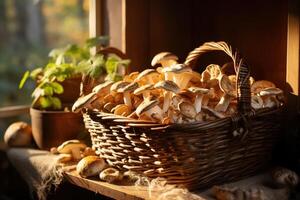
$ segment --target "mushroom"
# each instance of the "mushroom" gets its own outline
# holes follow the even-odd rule
[[[163,112],[164,113],[166,113],[170,105],[170,102],[172,97],[172,93],[177,93],[181,90],[180,89],[174,82],[170,81],[160,81],[154,85],[154,88],[160,89],[164,89],[165,90],[164,95]]]
[[[117,93],[117,90],[126,86],[131,83],[129,82],[123,81],[120,81],[116,82],[112,85],[110,89],[111,93]]]
[[[93,156],[97,155],[96,154],[94,150],[90,147],[86,147],[83,152],[82,155],[82,157]]]
[[[56,162],[61,163],[66,163],[72,161],[72,155],[68,154],[59,154],[57,158]]]
[[[272,178],[277,187],[288,187],[292,188],[297,186],[299,182],[299,178],[297,174],[293,171],[290,170],[286,168],[280,167],[278,167],[273,170],[272,169],[271,176]]]
[[[259,80],[261,81],[255,81],[251,86],[251,92],[255,94],[257,94],[262,90],[266,88],[274,88],[276,87],[275,84],[269,81],[263,80]]]
[[[15,122],[8,127],[4,135],[4,143],[11,147],[27,147],[31,145],[32,137],[32,129],[30,125],[24,122]]]
[[[161,120],[163,119],[163,112],[159,106],[158,107],[159,101],[157,100],[152,100],[150,101],[145,101],[138,106],[136,110],[136,114],[140,117],[144,112],[145,114],[145,115],[152,119]]]
[[[139,72],[133,72],[128,75],[124,76],[123,80],[129,82],[133,82],[139,74]]]
[[[210,108],[207,106],[202,106],[202,109],[207,112],[214,115],[215,117],[220,118],[224,118],[225,116],[225,115],[215,110]]]
[[[219,79],[219,86],[223,93],[224,93],[217,105],[215,106],[215,110],[221,112],[225,112],[227,109],[232,98],[235,97],[236,94],[234,93],[235,89],[234,87],[231,83],[227,75],[223,74]]]
[[[172,65],[177,64],[178,57],[175,55],[169,52],[162,52],[154,56],[151,62],[151,65],[154,66],[158,64],[161,64],[163,68],[164,67],[168,67]]]
[[[251,104],[252,108],[256,110],[262,108],[263,108],[263,100],[260,96],[254,95],[251,97]]]
[[[197,113],[194,106],[191,103],[183,101],[180,104],[179,102],[178,109],[183,116],[184,114],[184,116],[189,118],[194,119]]]
[[[113,111],[115,115],[128,116],[130,113],[131,108],[127,105],[125,104],[120,104],[118,105],[111,110],[112,113]]]
[[[111,81],[107,81],[94,87],[92,91],[93,92],[97,93],[98,96],[104,96],[109,93],[110,89],[110,88],[113,84],[115,82]]]
[[[165,74],[165,79],[174,81],[179,87],[179,88],[183,89],[186,88],[187,85],[190,80],[195,76],[197,76],[197,73],[193,73],[191,68],[184,64],[176,64],[169,67],[164,68],[163,71]],[[199,78],[200,80],[200,77]]]
[[[209,93],[210,90],[205,88],[194,87],[190,87],[189,89],[188,87],[188,90],[196,95],[196,97],[194,103],[195,108],[197,113],[201,112],[202,101],[204,96]]]
[[[264,102],[264,107],[271,108],[277,106],[279,106],[279,101],[277,99],[277,95],[279,95],[283,94],[283,91],[278,88],[265,88],[259,92],[259,96],[262,97],[262,98]]]
[[[78,174],[82,177],[89,177],[98,175],[106,166],[106,165],[105,161],[101,158],[97,156],[88,156],[83,158],[77,163],[76,170]]]
[[[76,160],[80,160],[81,158],[81,151],[83,151],[86,147],[86,145],[80,141],[78,140],[68,140],[70,141],[66,141],[60,145],[57,149],[57,151],[61,154],[72,154],[73,159]]]
[[[146,99],[150,99],[150,91],[154,89],[154,85],[152,84],[146,84],[148,85],[144,85],[139,88],[138,88],[134,91],[134,95],[138,95],[142,94],[143,95],[143,99],[146,100]]]
[[[138,83],[134,82],[131,83],[124,87],[117,90],[117,92],[122,93],[123,93],[124,104],[128,106],[131,110],[132,105],[131,100],[131,96],[130,92],[131,92],[138,88]]]
[[[99,98],[95,92],[93,92],[85,96],[79,97],[73,105],[72,107],[72,111],[76,113],[78,113],[81,109],[85,107],[90,108],[91,108],[90,106],[92,103],[93,102]]]
[[[154,69],[147,69],[145,70],[138,75],[134,81],[137,82],[142,82],[142,84],[148,83],[153,84],[154,84],[159,80],[159,76],[160,74]]]
[[[122,180],[123,178],[123,174],[118,170],[114,168],[110,167],[111,168],[108,168],[102,171],[99,176],[101,180],[105,181],[109,183],[117,182]]]

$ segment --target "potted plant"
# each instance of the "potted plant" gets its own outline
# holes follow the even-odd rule
[[[118,69],[120,65],[124,67],[129,64],[129,60],[123,60],[115,55],[109,55],[105,57],[101,54],[90,54],[90,48],[103,43],[108,39],[104,37],[89,38],[82,47],[73,44],[62,48],[53,49],[49,54],[50,58],[46,66],[34,69],[33,71],[26,71],[20,83],[19,88],[22,88],[29,77],[35,81],[36,86],[32,94],[33,99],[30,111],[32,126],[33,137],[39,148],[43,149],[47,149],[60,144],[64,141],[71,139],[76,138],[78,134],[84,130],[81,114],[72,113],[70,107],[80,95],[80,84],[83,76],[92,79],[96,84],[106,79],[117,80],[121,78]]]

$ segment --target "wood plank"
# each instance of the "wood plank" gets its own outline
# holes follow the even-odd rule
[[[102,35],[102,16],[103,12],[101,11],[102,7],[102,0],[90,0],[89,3],[89,36],[92,37],[96,37]],[[93,53],[97,53],[95,52],[99,49],[97,48],[92,48],[91,51]]]
[[[299,56],[300,50],[299,52],[300,41],[299,36],[300,38],[300,32],[299,28],[300,24],[299,13],[299,1],[294,0],[290,0],[289,5],[288,22],[287,29],[288,27],[287,36],[287,54],[286,52],[287,58],[286,81],[288,85],[287,86],[290,92],[294,94],[295,95],[299,95],[300,87],[299,89],[299,84],[300,80],[299,79],[300,72],[299,71],[299,60],[300,54]]]
[[[0,118],[4,118],[9,117],[18,116],[24,114],[29,114],[30,105],[20,105],[16,106],[11,106],[0,108]]]
[[[95,192],[115,199],[129,200],[133,200],[150,199],[150,197],[147,191],[147,188],[145,187],[128,185],[124,184],[125,185],[119,185],[111,184],[94,179],[86,179],[79,176],[76,172],[77,171],[72,171],[70,172],[65,172],[65,176],[67,180],[73,184],[78,186]],[[153,199],[155,199],[155,194],[152,195]]]

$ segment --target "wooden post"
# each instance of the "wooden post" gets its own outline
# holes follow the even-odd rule
[[[300,59],[299,53],[300,39],[299,41],[300,34],[299,25],[300,27],[299,12],[299,3],[297,3],[297,0],[290,0],[289,3],[289,10],[287,20],[288,20],[287,25],[287,51],[286,76],[287,90],[291,92],[289,96],[289,100],[294,108],[295,109],[296,107],[298,112],[299,110],[299,98],[300,88],[299,86],[300,80],[299,81],[300,76],[299,58]]]
[[[92,37],[96,37],[101,35],[102,33],[102,14],[101,10],[102,6],[102,0],[90,0],[89,5],[90,8],[89,13],[89,36]],[[95,53],[98,49],[97,48],[93,48],[91,51],[91,53]]]

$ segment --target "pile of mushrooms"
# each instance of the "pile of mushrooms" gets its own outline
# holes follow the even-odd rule
[[[101,111],[134,119],[151,121],[164,124],[180,123],[201,122],[213,120],[226,117],[231,115],[237,111],[237,98],[236,75],[229,74],[225,72],[226,63],[223,67],[215,64],[208,65],[205,70],[201,73],[194,71],[187,65],[178,63],[177,56],[169,52],[163,52],[156,55],[151,62],[152,67],[159,66],[155,69],[147,69],[141,72],[133,72],[128,75],[125,75],[122,81],[114,82],[108,81],[94,87],[92,93],[81,97],[74,104],[72,110],[78,113],[82,108],[94,109]],[[274,108],[280,106],[283,102],[283,93],[281,89],[276,88],[275,84],[266,80],[256,81],[251,76],[250,81],[252,98],[251,104],[253,109],[270,108]]]

